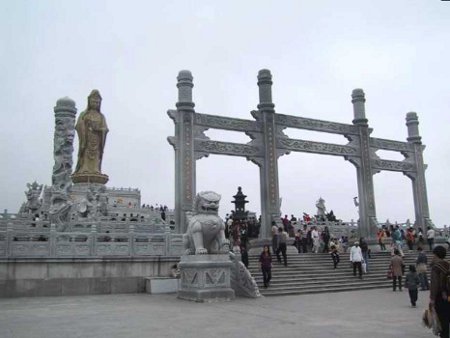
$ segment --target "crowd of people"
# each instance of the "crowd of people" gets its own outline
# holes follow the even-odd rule
[[[426,236],[426,242],[425,239],[424,233],[420,226],[417,230],[411,225],[405,230],[398,225],[390,225],[389,227],[385,226],[378,230],[377,234],[377,238],[379,246],[381,251],[386,251],[387,249],[385,244],[387,239],[391,237],[391,251],[397,249],[403,257],[403,247],[407,246],[408,250],[413,251],[415,246],[420,247],[424,247],[427,243],[429,250],[433,250],[434,241],[436,234],[436,232],[431,226],[427,227]]]

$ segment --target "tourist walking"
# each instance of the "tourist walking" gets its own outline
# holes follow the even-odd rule
[[[312,228],[309,228],[306,235],[307,243],[308,250],[312,252],[313,243],[312,238]]]
[[[364,273],[365,272],[366,274],[369,270],[368,262],[369,256],[369,250],[368,245],[364,238],[362,236],[360,239],[360,246],[364,262],[366,266]]]
[[[423,247],[425,244],[425,242],[423,234],[422,228],[418,228],[417,232],[418,240],[418,246],[419,246]]]
[[[308,244],[307,236],[303,235],[305,234],[303,232],[301,238],[301,243],[302,251],[303,253],[307,253],[308,252],[307,248]]]
[[[408,228],[406,232],[406,239],[409,251],[413,251],[414,249],[415,235],[416,235],[414,230],[411,225],[411,227]]]
[[[249,260],[248,255],[247,244],[242,242],[241,243],[240,248],[241,256],[241,260],[242,262],[248,270],[249,264]]]
[[[435,230],[430,226],[428,226],[427,235],[427,241],[429,246],[429,250],[432,251],[433,249],[434,240],[435,236]]]
[[[419,246],[417,250],[418,250],[418,256],[416,260],[416,269],[421,283],[421,289],[422,291],[427,290],[429,290],[429,286],[427,274],[427,264],[428,264],[426,255],[423,251],[422,247]]]
[[[295,234],[294,246],[297,248],[298,253],[301,253],[302,251],[302,232],[299,228]]]
[[[311,235],[313,245],[312,250],[313,253],[318,253],[320,248],[320,236],[316,226],[315,228],[315,226],[312,228]]]
[[[338,265],[339,261],[340,263],[340,258],[339,253],[336,246],[334,245],[333,245],[329,248],[331,248],[331,256],[333,263],[334,269],[336,269]]]
[[[271,227],[272,235],[272,251],[275,253],[277,251],[278,245],[278,228],[276,225],[275,221],[272,221],[272,229]]]
[[[385,229],[379,229],[377,233],[378,244],[379,244],[381,252],[386,250],[385,242],[386,234],[384,230]]]
[[[434,307],[438,317],[442,330],[440,334],[440,338],[449,338],[450,304],[448,300],[448,296],[447,278],[449,271],[449,263],[444,260],[446,255],[447,250],[442,246],[438,245],[433,250],[433,258],[431,264],[431,274],[430,297],[430,309]]]
[[[321,235],[323,243],[324,243],[323,253],[328,253],[329,251],[329,246],[330,236],[331,238],[329,231],[328,226],[326,226],[325,225],[324,230]]]
[[[404,265],[402,257],[400,255],[400,251],[397,249],[394,250],[394,255],[391,259],[391,263],[393,280],[393,291],[396,291],[398,285],[399,291],[402,291],[402,280]]]
[[[287,266],[287,255],[286,250],[287,252],[287,247],[288,233],[282,229],[284,228],[279,226],[278,231],[278,244],[276,252],[278,262],[281,263],[280,253],[280,251],[283,257],[284,265],[285,266]]]
[[[359,242],[355,242],[350,251],[350,262],[352,263],[353,269],[353,276],[356,276],[356,269],[358,269],[359,278],[362,279],[362,264],[363,258],[361,249],[359,246]]]
[[[402,248],[402,235],[399,227],[398,224],[395,228],[395,229],[392,234],[392,244],[391,254],[393,253],[395,256],[395,250],[398,250],[401,256],[403,257],[404,255]],[[393,249],[394,252],[392,252]]]
[[[416,303],[418,298],[418,290],[417,286],[420,284],[420,280],[418,275],[416,271],[416,267],[414,265],[410,265],[409,267],[409,271],[405,278],[405,286],[408,290],[410,300],[411,304],[412,307],[416,307]]]
[[[263,279],[264,287],[267,288],[270,284],[271,279],[272,259],[270,248],[267,244],[263,248],[263,250],[260,255],[259,261],[261,266],[261,270],[263,275]]]

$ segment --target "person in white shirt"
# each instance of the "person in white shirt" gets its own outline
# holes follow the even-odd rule
[[[312,251],[313,253],[317,253],[319,252],[320,244],[320,238],[319,233],[316,227],[313,227],[313,229],[311,233],[311,236],[313,244]]]
[[[435,236],[435,230],[430,226],[429,225],[427,232],[427,240],[429,247],[430,251],[434,250],[433,249],[434,240]]]
[[[359,277],[361,280],[362,278],[362,264],[363,258],[361,249],[359,246],[359,242],[355,242],[353,246],[351,247],[350,256],[350,262],[352,262],[353,268],[353,275],[356,276],[356,269],[358,269]]]
[[[284,231],[282,227],[278,227],[278,244],[276,252],[277,259],[280,264],[281,262],[280,251],[282,255],[284,262],[284,266],[287,266],[287,255],[286,250],[287,252],[287,248],[288,232]]]

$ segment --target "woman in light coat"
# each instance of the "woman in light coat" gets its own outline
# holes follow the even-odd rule
[[[397,285],[397,280],[398,282],[398,286],[400,291],[402,291],[402,283],[403,269],[404,265],[402,257],[400,255],[400,251],[397,249],[394,250],[394,255],[391,259],[391,264],[393,280],[393,291],[396,291]]]

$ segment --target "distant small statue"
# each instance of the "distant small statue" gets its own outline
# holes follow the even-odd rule
[[[40,198],[43,188],[43,184],[39,185],[35,180],[32,184],[28,183],[27,185],[28,189],[25,193],[27,200],[27,202],[22,206],[21,211],[21,212],[28,213],[33,213],[38,210],[41,206],[42,205],[42,201]]]
[[[194,201],[194,212],[192,216],[188,217],[188,225],[187,230],[183,237],[186,250],[186,254],[206,254],[229,253],[229,242],[225,237],[225,225],[221,217],[218,216],[218,211],[221,195],[211,191],[205,191],[197,194]]]
[[[72,177],[74,183],[83,182],[101,183],[105,184],[109,178],[101,173],[101,167],[105,143],[108,129],[104,115],[100,112],[101,102],[102,99],[98,90],[93,90],[88,98],[88,105],[86,110],[81,113],[77,121],[75,128],[77,132],[79,140],[78,162],[74,173]]]
[[[100,216],[107,216],[108,214],[108,208],[107,210],[108,203],[108,199],[109,201],[108,195],[106,192],[106,188],[103,186],[101,186],[98,191],[96,195],[97,207],[97,215]]]
[[[80,217],[85,218],[91,219],[95,215],[94,211],[96,211],[96,208],[95,193],[91,187],[87,192],[85,198],[79,203],[78,208],[78,213]]]
[[[333,210],[330,211],[330,212],[326,214],[326,219],[331,222],[336,222],[337,220],[335,215],[334,214]]]
[[[57,190],[52,193],[51,204],[49,210],[49,216],[51,224],[55,224],[58,231],[65,231],[67,227],[69,218],[69,214],[71,210],[73,203],[69,198],[69,194]]]
[[[317,212],[316,216],[318,221],[324,221],[326,218],[326,212],[325,201],[321,196],[317,202],[316,201]]]

